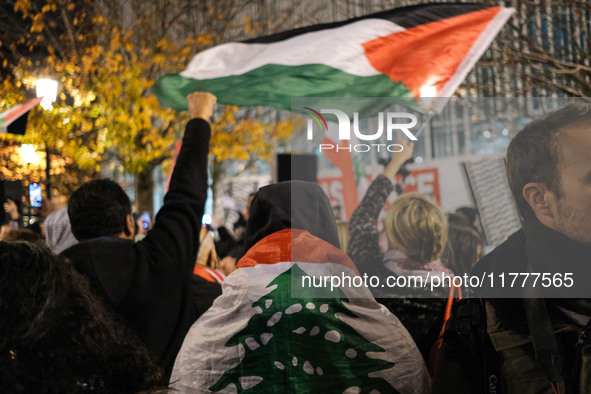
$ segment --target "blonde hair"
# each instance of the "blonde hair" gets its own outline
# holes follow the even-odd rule
[[[338,236],[340,244],[340,249],[345,253],[347,253],[348,244],[350,239],[349,227],[349,223],[347,222],[341,221],[337,221],[337,226]]]
[[[411,258],[422,263],[427,263],[438,259],[444,250],[447,240],[447,224],[445,216],[439,207],[432,201],[417,192],[405,194],[396,199],[389,207],[384,224],[386,228],[387,236],[391,247],[397,249]]]

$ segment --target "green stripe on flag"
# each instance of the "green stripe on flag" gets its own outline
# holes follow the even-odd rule
[[[186,95],[196,91],[207,91],[216,95],[220,103],[239,106],[272,106],[290,110],[292,97],[413,97],[410,91],[402,82],[395,82],[383,74],[366,77],[356,76],[328,66],[319,64],[310,64],[298,66],[288,66],[269,64],[244,74],[204,80],[186,78],[177,73],[162,77],[152,86],[152,91],[157,97],[161,104],[177,110],[187,110]]]

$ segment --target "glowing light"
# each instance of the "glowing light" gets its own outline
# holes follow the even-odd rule
[[[506,129],[503,129],[502,134],[505,136],[507,136],[509,133],[508,129],[504,128]]]
[[[419,90],[420,96],[423,97],[436,97],[437,93],[437,89],[435,86],[429,85],[423,85]]]
[[[39,161],[39,157],[35,149],[35,146],[30,144],[23,144],[20,148],[20,154],[22,159],[24,163],[28,165],[29,164],[38,163]]]
[[[52,103],[56,101],[58,84],[56,81],[49,79],[38,79],[36,83],[36,91],[37,97],[43,97],[43,98],[40,104],[45,110],[52,110]]]
[[[211,225],[212,223],[212,217],[208,214],[204,214],[202,218],[202,223],[205,225]]]
[[[492,136],[491,135],[490,131],[486,130],[483,133],[484,138],[488,139]]]
[[[415,163],[420,164],[424,161],[423,157],[419,156],[417,156],[414,160]]]

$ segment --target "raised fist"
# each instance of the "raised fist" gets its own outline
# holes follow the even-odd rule
[[[187,95],[188,108],[191,118],[201,118],[205,120],[209,121],[212,115],[214,106],[217,100],[216,96],[208,92],[195,92]]]

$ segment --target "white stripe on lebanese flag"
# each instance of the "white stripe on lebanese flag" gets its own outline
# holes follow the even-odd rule
[[[227,43],[201,52],[192,59],[186,70],[180,73],[184,77],[198,79],[210,79],[243,74],[261,67],[267,64],[275,64],[289,66],[296,66],[306,64],[321,64],[338,69],[352,75],[363,76],[369,76],[381,74],[369,62],[364,53],[363,43],[374,39],[405,30],[403,27],[384,19],[366,19],[332,29],[306,33],[281,41],[268,44],[246,43]]]

